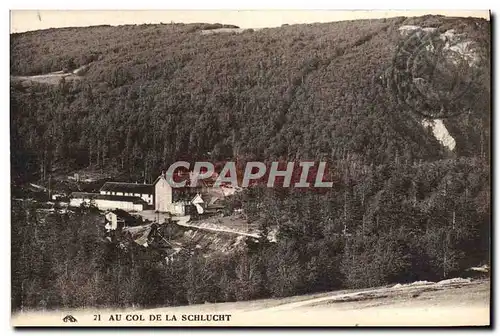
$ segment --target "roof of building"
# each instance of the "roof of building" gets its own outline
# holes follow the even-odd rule
[[[191,203],[196,204],[200,204],[204,203],[204,201],[201,195],[201,194],[197,193],[191,200]]]
[[[156,184],[159,180],[163,178],[164,179],[166,178],[162,175],[159,175],[155,180],[153,183],[153,186],[156,185]]]
[[[153,185],[151,184],[127,183],[125,182],[107,182],[101,187],[100,191],[115,192],[131,193],[144,194],[153,194]]]
[[[198,182],[197,186],[191,186],[190,172],[178,172],[173,178],[174,182],[181,183],[185,181],[184,187],[173,187],[173,189],[181,189],[186,188],[197,189],[199,190],[203,188],[208,186],[206,180],[207,179],[202,179],[198,180]],[[159,175],[153,183],[153,187],[160,179],[166,179],[165,175]]]
[[[131,218],[135,218],[128,212],[124,210],[120,209],[116,209],[114,210],[110,210],[109,212],[113,213],[119,217],[124,219]]]
[[[130,196],[108,195],[103,195],[98,193],[78,192],[74,192],[70,195],[70,199],[71,198],[92,199],[97,200],[124,201],[131,202],[135,204],[148,204],[144,200],[139,197],[135,196]]]
[[[172,201],[175,202],[189,202],[189,204],[198,193],[196,189],[194,188],[186,187],[184,188],[174,188],[172,191]]]

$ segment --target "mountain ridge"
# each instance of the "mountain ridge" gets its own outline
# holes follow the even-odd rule
[[[400,26],[418,24],[424,27],[438,26],[441,31],[452,29],[471,35],[485,33],[486,20],[427,16],[418,18],[398,18],[286,26],[232,34],[201,35],[204,25],[188,24],[71,28],[11,35],[11,73],[16,74],[40,74],[90,65],[80,80],[53,86],[13,84],[11,123],[23,133],[33,132],[25,120],[39,124],[35,133],[25,146],[33,148],[51,147],[56,161],[58,151],[71,156],[70,166],[92,165],[105,166],[120,160],[124,169],[147,175],[156,174],[160,168],[187,155],[192,160],[205,158],[209,152],[212,159],[245,158],[262,159],[340,159],[348,154],[359,157],[362,162],[380,164],[392,161],[395,156],[407,155],[409,160],[432,160],[448,156],[436,138],[422,128],[420,120],[409,115],[380,78],[392,66],[394,52],[401,39]],[[475,155],[489,133],[488,128],[481,137],[469,131],[462,133],[464,122],[457,118],[446,123],[457,143],[454,155]],[[489,111],[474,111],[468,121],[470,128],[489,120]],[[488,106],[485,93],[481,105]],[[53,139],[44,145],[41,139]]]

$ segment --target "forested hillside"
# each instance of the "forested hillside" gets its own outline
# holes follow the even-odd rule
[[[68,172],[82,168],[121,171],[131,181],[155,179],[160,171],[177,160],[262,160],[326,160],[336,184],[326,191],[254,187],[234,196],[234,204],[241,204],[248,220],[258,222],[263,233],[278,227],[277,243],[263,240],[257,248],[232,255],[215,255],[207,260],[193,256],[166,269],[161,262],[107,251],[85,232],[94,225],[88,217],[43,219],[49,222],[76,221],[84,228],[80,234],[66,228],[65,238],[58,241],[55,226],[46,224],[46,235],[33,240],[31,226],[40,222],[31,207],[13,207],[13,251],[14,269],[29,276],[13,277],[14,309],[24,305],[40,308],[42,301],[69,306],[175,304],[282,296],[339,288],[371,286],[417,280],[434,280],[461,274],[466,268],[489,261],[490,227],[490,26],[487,20],[428,16],[301,25],[228,33],[201,34],[202,30],[220,27],[203,24],[180,24],[52,29],[11,35],[11,158],[13,186],[46,178],[55,168]],[[403,25],[436,28],[436,35],[452,31],[475,45],[474,74],[464,95],[437,106],[421,97],[435,93],[416,94],[406,91],[408,81],[397,72],[402,63],[395,57],[404,42]],[[443,145],[423,122],[426,111],[435,109],[449,113],[442,121],[456,145],[451,149]],[[86,70],[53,84],[28,78],[61,71],[70,72],[83,66]],[[126,299],[112,289],[113,278],[128,277]],[[77,243],[72,256],[63,253],[53,254],[43,248],[55,243],[62,251]],[[103,254],[117,261],[113,266],[99,266]],[[35,267],[41,257],[54,278],[47,278],[47,270]],[[76,270],[90,259],[84,274]],[[68,295],[68,283],[79,296]],[[443,80],[455,86],[456,77]],[[92,289],[106,287],[106,295]],[[417,84],[427,79],[413,77]]]
[[[12,145],[24,155],[34,156],[33,160],[17,159],[17,150],[13,152],[15,163],[25,165],[36,162],[31,168],[39,168],[41,163],[48,171],[56,162],[74,168],[85,166],[114,166],[149,179],[156,177],[161,168],[179,159],[199,160],[209,155],[218,159],[232,158],[334,160],[350,158],[364,164],[388,163],[399,157],[410,161],[431,160],[449,156],[434,137],[421,126],[421,119],[394,98],[387,79],[398,43],[402,38],[398,27],[413,24],[467,32],[470,38],[488,42],[489,26],[485,20],[423,17],[288,26],[257,31],[247,30],[239,34],[201,35],[202,25],[154,25],[55,29],[11,35],[11,75],[30,75],[43,74],[90,64],[88,72],[78,80],[62,82],[58,85],[33,84],[28,87],[13,81],[11,100],[12,133],[17,139]],[[485,80],[476,81],[483,86],[474,93],[480,96],[472,112],[446,122],[458,145],[453,155],[480,155],[488,152],[489,122],[489,64],[483,64]]]

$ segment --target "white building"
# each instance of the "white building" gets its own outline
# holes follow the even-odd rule
[[[154,188],[154,206],[156,211],[163,212],[172,212],[173,194],[173,189],[167,181],[164,175],[160,175],[153,184]]]
[[[105,229],[109,231],[110,230],[117,230],[129,225],[133,225],[137,220],[137,219],[124,210],[118,209],[113,210],[105,212]]]
[[[195,213],[201,214],[205,213],[205,203],[200,194],[202,187],[192,188],[188,186],[183,188],[172,188],[163,174],[157,178],[153,184],[123,183],[125,182],[106,182],[100,189],[99,193],[93,193],[73,192],[70,197],[70,206],[78,207],[83,203],[93,204],[101,210],[109,210],[120,209],[128,211],[141,211],[152,208],[159,212],[168,213],[178,216]]]
[[[153,185],[151,184],[128,183],[122,182],[107,182],[100,188],[100,194],[103,195],[126,196],[135,197],[139,197],[145,201],[149,205],[153,205],[154,201],[153,190]]]
[[[203,204],[203,201],[198,193],[200,188],[189,188],[191,187],[177,188],[173,189],[167,181],[164,175],[160,175],[153,184],[154,188],[154,206],[156,211],[163,212],[168,212],[174,215],[178,215],[182,216],[185,215],[191,211],[198,211],[198,213],[202,213],[198,208],[199,204]],[[198,207],[194,204],[198,204]]]
[[[134,196],[108,195],[103,194],[80,192],[73,192],[70,197],[70,206],[74,207],[78,207],[82,205],[82,203],[91,204],[102,210],[109,210],[120,209],[128,211],[142,211],[148,204],[142,199],[138,197]]]

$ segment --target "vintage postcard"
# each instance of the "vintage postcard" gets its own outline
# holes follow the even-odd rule
[[[11,240],[11,326],[54,326],[77,327],[138,326],[171,327],[296,326],[490,326],[491,164],[491,32],[489,11],[84,11],[12,10],[11,15],[10,56]]]

